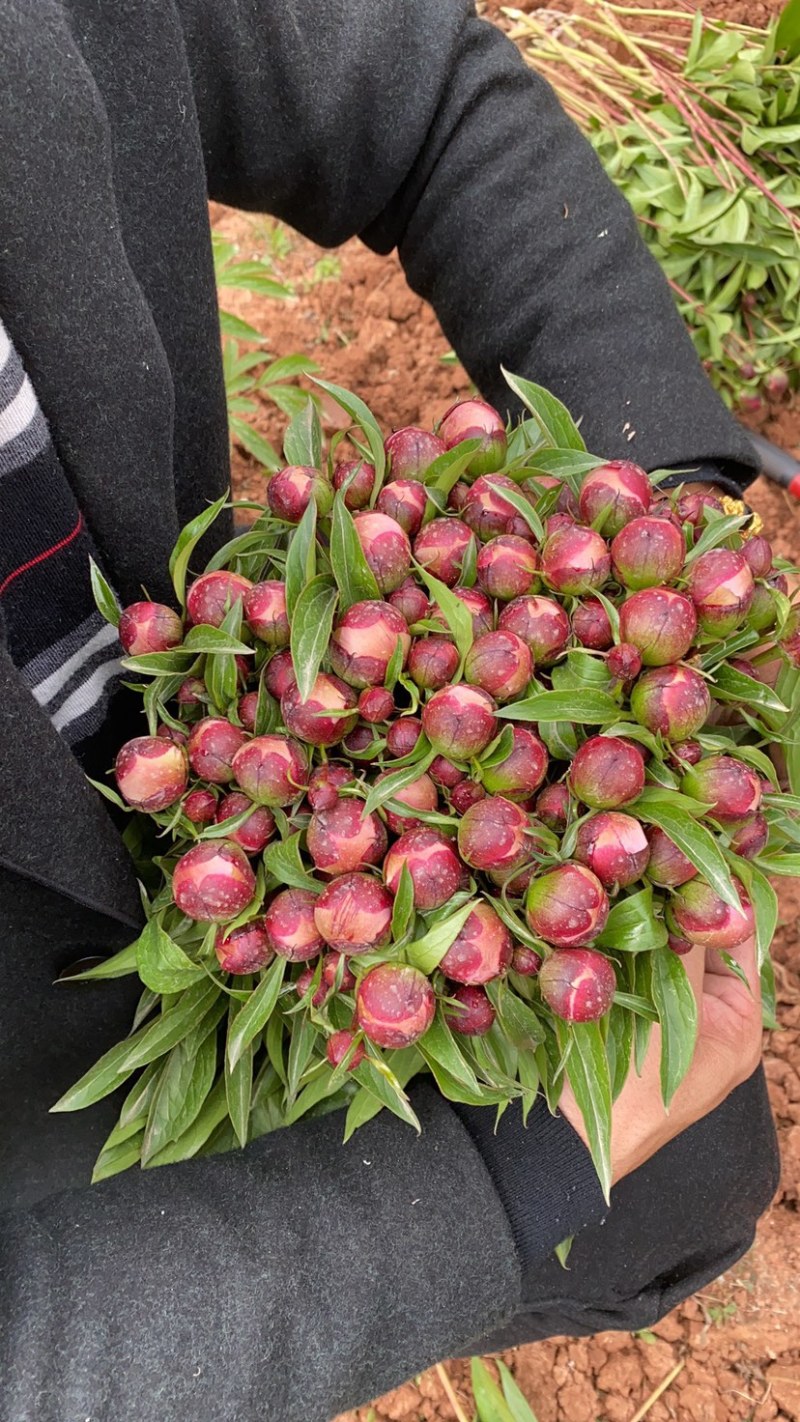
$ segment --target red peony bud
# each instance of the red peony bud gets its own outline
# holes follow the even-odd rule
[[[685,794],[710,804],[709,815],[724,825],[734,825],[756,814],[760,807],[762,791],[759,776],[750,766],[732,756],[715,755],[702,760],[686,771],[681,783],[681,789]]]
[[[539,561],[536,551],[531,544],[524,539],[513,535],[503,535],[492,539],[482,547],[477,559],[477,580],[487,596],[506,601],[531,593],[539,583],[538,573]]]
[[[235,779],[243,791],[256,803],[276,807],[288,805],[300,795],[307,783],[307,767],[305,754],[301,746],[286,735],[268,734],[248,741],[236,752],[232,764]]]
[[[431,1025],[435,1012],[435,995],[430,982],[417,968],[387,962],[371,969],[360,982],[356,994],[356,1024],[377,1047],[402,1049],[421,1038]]]
[[[587,523],[603,518],[602,529],[606,536],[612,537],[633,520],[647,514],[652,498],[652,487],[647,473],[633,462],[618,460],[602,465],[590,472],[583,481],[579,497],[579,508],[582,519]]]
[[[614,809],[635,799],[644,787],[644,765],[641,752],[634,744],[621,738],[598,735],[589,738],[578,750],[573,760],[569,775],[570,787],[579,800],[594,809]]]
[[[486,767],[483,771],[483,785],[490,795],[498,794],[512,801],[524,801],[537,791],[544,779],[548,765],[548,753],[543,743],[530,727],[514,725],[513,729],[513,741],[512,748],[507,757],[498,763]]]
[[[528,946],[518,944],[514,949],[512,957],[511,970],[523,976],[536,976],[540,971],[543,960],[541,956]]]
[[[634,519],[618,532],[610,546],[614,574],[623,585],[633,591],[662,585],[675,581],[684,566],[685,550],[683,534],[679,527],[662,517],[649,516]]]
[[[466,772],[445,757],[436,755],[429,768],[429,773],[435,784],[446,789],[452,789],[466,779]]]
[[[590,599],[575,606],[572,616],[572,630],[576,638],[581,645],[593,650],[605,650],[613,644],[613,630],[606,610],[598,599]]]
[[[333,499],[333,490],[328,478],[318,470],[308,466],[288,466],[270,477],[267,486],[267,501],[274,516],[290,524],[299,524],[312,500],[316,503],[318,513],[324,516],[330,511]]]
[[[307,798],[313,810],[329,808],[339,800],[341,790],[354,784],[354,775],[349,767],[328,762],[313,771],[308,783]]]
[[[454,643],[446,636],[432,635],[416,639],[412,646],[408,661],[408,672],[415,684],[422,689],[435,691],[449,685],[455,676],[460,662],[459,652]]]
[[[245,619],[252,633],[269,647],[276,649],[284,648],[289,645],[290,631],[286,603],[284,583],[277,581],[265,581],[257,584],[250,589],[244,599],[244,613]]]
[[[269,693],[278,701],[296,682],[290,649],[286,648],[273,655],[264,670],[264,682]]]
[[[484,593],[474,588],[455,588],[453,592],[455,597],[466,606],[471,615],[473,636],[476,638],[492,630],[493,626],[493,611],[491,603]],[[449,634],[449,627],[443,615],[438,609],[434,609],[429,615],[431,620],[442,626]]]
[[[380,881],[369,874],[354,872],[334,879],[323,891],[317,901],[315,909],[315,923],[320,936],[337,952],[347,955],[366,953],[385,946],[390,941],[393,903],[392,896]]]
[[[581,947],[592,942],[602,931],[607,921],[609,910],[608,898],[601,882],[594,873],[582,864],[564,863],[534,879],[529,888],[526,903],[526,919],[531,932],[554,946],[565,948]]]
[[[375,813],[363,815],[363,801],[355,798],[340,799],[328,809],[315,810],[308,825],[307,836],[308,851],[317,869],[331,875],[345,874],[380,862],[386,850],[387,836],[384,824]]]
[[[644,666],[664,666],[678,661],[689,651],[697,630],[697,618],[691,600],[675,590],[663,588],[647,588],[628,597],[620,609],[620,635],[623,641],[639,648]]]
[[[489,796],[479,801],[467,810],[458,825],[458,848],[463,860],[474,869],[481,871],[501,871],[518,867],[527,857],[532,846],[528,816],[520,806],[500,796]]]
[[[452,789],[449,797],[451,806],[456,814],[463,815],[474,804],[485,797],[486,792],[483,786],[474,781],[463,778]]]
[[[408,577],[396,591],[389,595],[388,603],[402,615],[407,625],[410,626],[426,617],[429,611],[429,599],[427,595],[415,582],[413,578]]]
[[[392,482],[399,480],[421,480],[434,460],[447,451],[444,442],[432,433],[416,427],[403,427],[390,435],[383,443],[390,467],[389,478]]]
[[[244,852],[239,846],[226,841],[206,841],[191,848],[178,861],[173,872],[172,889],[175,905],[188,917],[197,921],[223,923],[234,918],[244,911],[252,901],[255,894],[256,884],[255,876]]]
[[[356,1035],[352,1030],[343,1029],[334,1033],[328,1040],[326,1044],[326,1056],[330,1065],[335,1069],[342,1064],[356,1039]],[[354,1071],[364,1059],[365,1053],[362,1043],[358,1043],[349,1063],[347,1070]]]
[[[723,639],[738,628],[746,618],[753,600],[755,586],[752,572],[743,554],[722,548],[717,548],[700,555],[692,565],[689,574],[689,589],[701,628]]]
[[[418,717],[412,716],[402,716],[389,727],[386,738],[388,751],[392,757],[399,759],[411,754],[415,748],[422,732],[422,724]]]
[[[763,814],[756,814],[737,828],[731,838],[730,848],[738,855],[748,860],[752,860],[760,855],[766,847],[769,837],[769,826]]]
[[[766,578],[772,569],[773,555],[773,550],[771,545],[765,537],[759,535],[749,538],[745,541],[741,550],[754,578]]]
[[[531,652],[535,666],[550,666],[566,648],[570,633],[570,623],[562,607],[552,599],[538,596],[529,596],[516,599],[503,608],[498,619],[498,629],[513,632],[525,642]]]
[[[175,697],[180,707],[193,707],[202,705],[202,700],[206,694],[206,688],[203,681],[195,677],[188,677],[181,684]]]
[[[396,521],[410,538],[414,538],[420,530],[427,504],[427,495],[424,487],[421,483],[411,479],[402,480],[398,479],[384,485],[376,502],[377,511]]]
[[[598,1020],[610,1010],[616,988],[616,976],[613,965],[601,952],[585,948],[559,949],[548,956],[539,974],[539,981],[543,999],[557,1016],[569,1022],[585,1022]]]
[[[536,799],[536,814],[548,828],[559,833],[566,829],[570,817],[571,801],[569,791],[565,783],[562,782],[545,787]]]
[[[430,813],[438,810],[438,795],[436,786],[428,774],[422,773],[418,778],[395,792],[392,799],[410,808]],[[422,828],[424,822],[410,816],[406,816],[385,807],[386,820],[392,833],[400,835],[413,829]],[[375,783],[380,784],[391,772],[385,771],[378,776]]]
[[[304,962],[318,957],[325,945],[316,925],[315,918],[316,896],[310,890],[291,888],[281,891],[273,898],[265,913],[264,924],[270,948],[275,954],[292,962]]]
[[[474,535],[459,519],[444,517],[435,519],[423,528],[414,541],[414,558],[430,573],[451,588],[459,580],[467,551],[474,542]]]
[[[485,402],[474,398],[461,401],[450,407],[443,417],[438,431],[448,450],[468,439],[480,438],[481,443],[467,466],[467,472],[474,476],[485,475],[497,471],[505,463],[507,448],[507,438],[504,424],[498,412]]]
[[[501,702],[517,699],[527,686],[533,671],[531,655],[527,646],[515,633],[505,630],[486,633],[476,639],[466,657],[464,672],[466,682],[479,687]]]
[[[614,647],[609,651],[606,662],[609,673],[618,683],[624,684],[634,679],[642,669],[642,657],[638,648],[630,643],[623,643]]]
[[[411,547],[408,536],[400,524],[385,514],[373,511],[365,511],[354,516],[356,531],[366,560],[383,596],[399,588],[409,573],[411,558]]]
[[[590,817],[582,823],[578,830],[574,857],[591,870],[605,888],[626,887],[640,879],[648,863],[650,848],[641,824],[630,816],[619,812],[603,811]]]
[[[711,697],[704,680],[693,668],[677,666],[656,667],[642,675],[631,692],[630,702],[631,709],[637,721],[654,733],[660,732],[669,739],[683,741],[695,735],[704,725],[711,711]]]
[[[128,606],[121,614],[118,626],[118,635],[124,650],[128,655],[137,656],[148,653],[166,651],[179,645],[183,638],[183,629],[181,620],[177,613],[167,606],[153,602],[141,601]]]
[[[234,777],[233,760],[238,750],[247,744],[247,739],[243,731],[222,717],[205,717],[193,726],[188,739],[188,755],[193,772],[199,778],[217,784],[228,784]]]
[[[424,914],[442,906],[465,884],[465,871],[452,842],[439,831],[427,828],[410,830],[401,835],[386,855],[383,867],[384,882],[392,894],[397,894],[403,866],[407,866],[412,882],[415,907]]]
[[[125,743],[117,754],[115,765],[115,776],[118,788],[126,803],[137,809],[150,813],[156,813],[176,803],[185,792],[188,779],[188,768],[186,755],[182,747],[160,737],[137,737]]]
[[[484,542],[501,535],[516,535],[531,543],[533,537],[530,526],[509,500],[502,497],[504,489],[518,495],[521,491],[518,485],[506,476],[494,474],[479,477],[471,487],[467,486],[462,509],[463,522]]]
[[[459,684],[436,691],[422,710],[422,727],[433,749],[444,756],[463,760],[480,754],[494,737],[497,727],[493,700],[480,688]]]
[[[751,936],[754,930],[754,916],[750,901],[738,881],[734,881],[742,910],[736,910],[725,903],[705,881],[697,876],[676,891],[667,910],[667,923],[672,932],[694,944],[721,951],[730,950]]]
[[[218,929],[215,941],[215,952],[222,971],[234,974],[245,974],[256,973],[268,965],[274,957],[262,921],[255,919],[232,930],[226,934],[223,928]]]
[[[219,627],[227,614],[238,600],[242,602],[253,585],[250,580],[240,575],[224,570],[219,570],[202,575],[189,588],[187,596],[187,614],[193,625],[207,625]]]
[[[392,693],[383,687],[370,687],[362,691],[358,700],[358,710],[361,717],[370,724],[378,724],[386,722],[394,713],[396,709]]]
[[[239,719],[245,731],[253,732],[255,728],[259,693],[251,690],[239,698],[237,709]]]
[[[353,476],[344,496],[345,506],[352,511],[364,509],[369,505],[374,486],[376,472],[373,465],[360,460],[341,461],[334,466],[333,475],[333,486],[336,491],[341,490],[351,475]]]
[[[471,1036],[483,1036],[490,1030],[495,1020],[495,1011],[484,989],[479,986],[464,985],[448,989],[448,995],[457,1006],[448,1007],[444,1012],[445,1019],[451,1030],[460,1035]]]
[[[351,687],[337,677],[320,671],[307,699],[302,701],[299,688],[296,683],[285,692],[281,699],[281,715],[288,731],[302,741],[313,746],[330,746],[339,742],[355,725],[358,719],[357,698]],[[346,716],[342,712],[352,712]]]
[[[660,886],[674,888],[686,883],[699,872],[689,859],[659,827],[651,826],[647,831],[647,838],[650,848],[647,876],[652,882]]]
[[[237,828],[228,833],[227,838],[242,847],[248,855],[260,854],[274,834],[275,822],[270,810],[262,806],[257,807],[244,795],[238,792],[231,792],[222,799],[216,812],[216,822],[220,824],[239,815],[250,807],[253,813]]]
[[[460,931],[441,961],[440,968],[453,982],[470,985],[483,984],[504,974],[510,965],[514,946],[511,934],[493,908],[484,901],[480,901],[471,912]]]
[[[183,802],[183,813],[193,824],[204,825],[212,823],[216,816],[217,802],[214,793],[210,790],[201,788],[191,791]]]

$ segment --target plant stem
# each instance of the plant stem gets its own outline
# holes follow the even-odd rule
[[[656,1402],[679,1375],[686,1365],[684,1359],[670,1371],[641,1407],[630,1420],[630,1422],[641,1422]]]
[[[466,1417],[455,1393],[452,1382],[446,1369],[442,1363],[436,1363],[435,1369],[451,1405],[454,1411],[457,1422],[469,1422]]]

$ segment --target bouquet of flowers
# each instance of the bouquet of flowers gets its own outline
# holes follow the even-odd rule
[[[527,1113],[540,1092],[554,1111],[566,1079],[583,1113],[598,1175],[608,1190],[611,1103],[646,1052],[653,1022],[660,1023],[662,1096],[668,1104],[693,1058],[698,1014],[683,955],[715,949],[736,973],[736,947],[755,931],[768,1017],[771,1003],[769,949],[777,914],[769,874],[798,872],[800,796],[782,792],[768,749],[780,746],[791,786],[798,775],[796,686],[800,640],[783,565],[746,511],[731,512],[713,495],[659,488],[660,474],[590,454],[566,408],[538,385],[506,375],[529,414],[511,430],[487,403],[468,398],[445,413],[436,432],[404,427],[386,438],[360,398],[320,380],[351,419],[349,459],[337,434],[326,453],[313,401],[287,427],[284,467],[267,480],[265,507],[189,581],[196,546],[226,503],[209,506],[181,534],[169,565],[179,611],[144,600],[121,611],[98,569],[92,571],[98,607],[115,624],[147,718],[147,732],[120,747],[112,787],[96,787],[131,817],[125,835],[141,879],[146,925],[136,942],[83,977],[139,976],[143,987],[132,1028],[54,1107],[80,1109],[125,1086],[118,1122],[99,1156],[94,1178],[234,1147],[306,1115],[345,1106],[345,1136],[385,1107],[418,1128],[407,1085],[426,1071],[448,1099],[504,1110],[517,1097]],[[775,688],[760,673],[768,661],[780,667]]]

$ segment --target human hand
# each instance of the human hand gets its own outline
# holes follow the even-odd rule
[[[680,1133],[713,1110],[757,1068],[761,1052],[761,1007],[755,943],[752,937],[733,951],[746,976],[749,988],[727,967],[717,952],[696,947],[683,960],[698,1003],[698,1036],[692,1063],[667,1112],[662,1102],[659,1071],[661,1042],[659,1026],[654,1025],[641,1076],[632,1071],[613,1107],[611,1142],[612,1185],[637,1168]],[[565,1082],[559,1108],[583,1141],[588,1144],[582,1116],[570,1087]]]

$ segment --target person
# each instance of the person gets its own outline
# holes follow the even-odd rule
[[[411,286],[431,303],[478,389],[506,409],[500,364],[549,386],[580,417],[589,447],[651,467],[685,468],[735,489],[753,476],[751,449],[702,374],[665,284],[637,236],[635,221],[547,87],[465,0],[247,0],[38,0],[0,0],[0,543],[2,762],[0,766],[0,1416],[7,1422],[123,1419],[127,1422],[308,1422],[364,1400],[444,1355],[556,1333],[642,1327],[742,1254],[775,1187],[775,1139],[762,1079],[753,945],[742,954],[754,996],[713,963],[689,963],[704,1015],[697,1060],[668,1117],[660,1106],[653,1055],[614,1106],[615,1188],[604,1206],[570,1098],[559,1114],[506,1112],[495,1135],[492,1114],[452,1107],[423,1082],[413,1090],[421,1137],[384,1112],[344,1147],[336,1115],[278,1132],[240,1151],[88,1185],[93,1160],[116,1115],[113,1097],[76,1118],[47,1114],[52,1103],[131,1023],[129,983],[71,984],[74,962],[113,952],[136,934],[142,919],[133,871],[116,826],[83,772],[99,775],[130,728],[107,634],[93,619],[86,572],[92,548],[124,603],[142,594],[168,601],[167,558],[180,526],[226,489],[230,469],[206,198],[271,214],[325,245],[356,235],[381,254],[397,248]],[[576,1239],[566,1272],[552,1254],[565,1235]]]

